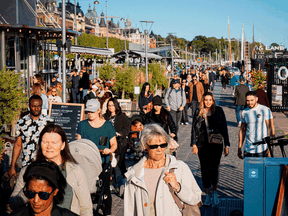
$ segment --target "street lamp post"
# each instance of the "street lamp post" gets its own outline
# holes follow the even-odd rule
[[[187,67],[187,44],[185,44],[185,70]]]
[[[107,0],[106,3],[106,46],[108,50],[108,26],[107,13]]]
[[[66,9],[65,0],[62,0],[62,62],[63,80],[62,78],[63,82],[62,85],[63,89],[62,94],[63,103],[65,103],[67,102],[66,93]]]
[[[148,29],[144,30],[145,38],[145,64],[146,78],[146,82],[148,82],[148,59],[147,55],[148,45],[148,30],[146,30]],[[146,23],[146,28],[147,26],[148,22],[149,23],[153,24],[155,22],[151,21],[139,21],[142,23]]]
[[[172,76],[174,72],[174,65],[173,52],[173,40],[171,37],[171,58],[172,64],[171,62],[172,70]]]

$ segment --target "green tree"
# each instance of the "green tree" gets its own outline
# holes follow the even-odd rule
[[[125,95],[125,93],[129,94],[134,92],[134,87],[136,83],[136,73],[137,69],[135,69],[132,67],[126,67],[122,68],[117,68],[116,71],[116,77],[115,75],[116,80],[114,89],[118,92],[122,92],[122,94],[121,98],[124,99]]]
[[[20,79],[21,81],[21,73],[14,73],[16,72],[10,70],[6,70],[6,68],[4,68],[4,69],[0,71],[0,129],[5,123],[7,126],[11,126],[16,120],[15,118],[17,118],[23,109],[27,107],[27,97],[25,97],[24,88],[23,82],[19,82]],[[0,150],[1,152],[2,143],[2,139],[0,139]]]
[[[108,63],[109,64],[102,64],[104,65],[100,68],[99,69],[99,74],[101,78],[102,76],[105,80],[114,78],[115,76],[115,70],[116,70],[112,65]]]
[[[279,44],[275,43],[272,43],[270,46],[270,48],[274,46],[275,47],[279,47]]]
[[[167,88],[168,82],[168,78],[167,80],[164,74],[165,73],[164,66],[162,64],[155,62],[153,62],[148,65],[148,72],[150,77],[151,75],[151,80],[149,82],[151,86],[151,90],[157,90],[160,86],[164,85],[165,88]]]
[[[105,48],[107,47],[106,42],[106,37],[98,37],[94,35],[88,34],[83,33],[81,36],[79,36],[77,40],[78,44],[79,45],[87,47],[94,47],[101,48]],[[108,37],[108,47],[110,48],[114,48],[114,52],[118,52],[125,49],[125,42],[126,41],[115,38]]]

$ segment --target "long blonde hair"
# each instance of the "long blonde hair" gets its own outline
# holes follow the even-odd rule
[[[204,100],[206,96],[211,96],[213,101],[213,103],[211,107],[211,113],[212,115],[215,111],[216,107],[216,103],[214,95],[210,92],[205,92],[202,97],[200,102],[199,109],[199,116],[200,116],[204,117],[204,113],[205,107]]]

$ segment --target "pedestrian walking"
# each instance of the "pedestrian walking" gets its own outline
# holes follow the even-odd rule
[[[258,97],[258,103],[261,104],[270,108],[270,105],[269,100],[267,94],[264,90],[264,85],[261,81],[258,85],[258,89],[255,91]]]
[[[271,110],[266,106],[262,105],[258,103],[258,97],[255,91],[248,91],[246,95],[247,108],[242,112],[241,127],[239,131],[238,158],[243,159],[245,157],[269,157],[270,153],[267,144],[253,145],[253,143],[258,142],[269,135],[271,136],[275,136],[275,132],[273,116]],[[243,158],[242,149],[244,143],[244,157]],[[245,145],[244,141],[245,139]]]
[[[127,171],[125,163],[125,154],[127,150],[127,138],[129,134],[130,130],[130,122],[128,118],[125,113],[123,113],[117,99],[111,97],[108,101],[106,112],[103,117],[106,119],[104,120],[110,121],[113,125],[115,129],[116,133],[117,145],[117,154],[118,162],[117,164],[120,170],[122,176],[121,183],[120,192],[120,196],[122,196],[124,191],[125,174]]]
[[[229,82],[228,72],[225,72],[227,71],[223,69],[222,71],[221,78],[222,90],[226,90],[226,87]]]
[[[55,215],[76,216],[78,215],[67,209],[58,206],[63,200],[65,192],[64,190],[67,184],[65,179],[59,168],[55,163],[46,161],[42,161],[40,162],[34,162],[29,165],[24,175],[25,186],[25,195],[29,200],[29,205],[25,206],[25,207],[13,212],[9,215],[15,216],[19,216],[26,215],[24,216],[44,215],[57,216]]]
[[[103,183],[104,190],[104,194],[107,198],[103,200],[106,215],[111,215],[112,200],[110,188],[110,181],[105,181],[105,174],[106,176],[105,170],[109,168],[110,154],[116,152],[117,148],[116,132],[111,122],[104,119],[101,114],[100,102],[96,99],[92,99],[87,102],[86,106],[85,111],[88,115],[88,119],[80,122],[77,129],[77,139],[88,139],[95,143],[99,150],[101,150],[102,166],[102,172],[99,176],[99,178]],[[109,180],[112,172],[108,172],[108,178]]]
[[[140,141],[141,149],[148,151],[148,156],[144,156],[137,164],[130,168],[126,174],[127,179],[125,187],[124,200],[124,215],[144,216],[157,215],[166,215],[181,216],[182,213],[175,202],[169,189],[171,186],[174,194],[179,198],[181,202],[191,205],[197,205],[201,200],[201,191],[189,167],[182,161],[178,160],[173,156],[165,153],[169,148],[170,143],[174,140],[164,131],[162,127],[156,124],[145,125]]]
[[[142,87],[141,92],[139,96],[139,107],[142,114],[145,114],[151,111],[152,107],[152,103],[153,95],[150,91],[150,84],[147,82],[145,82]]]
[[[214,70],[210,70],[209,73],[209,78],[210,90],[213,91],[215,86],[216,78],[216,72],[215,74]]]
[[[149,124],[156,123],[160,125],[165,131],[168,134],[173,138],[176,140],[177,140],[177,135],[176,137],[177,131],[175,124],[171,115],[163,106],[162,100],[160,96],[158,96],[158,95],[154,97],[152,101],[153,103],[153,109],[147,114],[145,114],[150,116],[146,116],[145,120],[146,120],[145,124]]]
[[[192,117],[193,119],[196,110],[199,106],[199,104],[202,98],[202,96],[204,93],[204,88],[202,83],[198,81],[197,82],[197,78],[196,74],[193,74],[192,77],[192,82],[191,82],[188,84],[190,93],[189,95],[190,97],[189,102],[190,100],[192,111]]]
[[[237,78],[234,73],[232,73],[230,81],[230,85],[232,89],[232,95],[234,96],[235,89],[237,80]]]
[[[189,86],[186,85],[186,80],[182,80],[182,84],[181,87],[185,92],[186,99],[186,103],[182,112],[181,118],[180,120],[180,124],[183,125],[188,125],[188,115],[189,103],[190,105],[189,100],[190,96],[189,95],[190,91],[189,90]]]
[[[22,162],[22,167],[26,166],[36,159],[36,156],[38,147],[38,140],[40,133],[50,119],[47,115],[41,114],[42,106],[42,98],[38,95],[32,95],[29,100],[29,114],[22,117],[17,121],[16,130],[16,141],[14,145],[12,157],[11,162],[11,166],[8,172],[9,177],[16,176],[16,172],[15,168],[16,162],[21,152],[22,152],[21,156]]]
[[[240,78],[240,85],[238,85],[235,89],[234,95],[235,97],[236,111],[235,109],[236,114],[236,118],[239,128],[241,125],[241,120],[240,111],[243,111],[245,107],[246,103],[246,94],[249,90],[249,87],[245,85],[245,80],[244,78]]]
[[[80,89],[78,89],[82,92],[83,102],[86,103],[87,99],[87,97],[86,96],[90,87],[89,79],[89,75],[86,70],[86,68],[82,68],[81,70],[82,74],[83,74],[82,79],[80,83],[80,87],[79,85]]]
[[[192,130],[191,135],[191,146],[193,146],[192,150],[193,154],[198,155],[201,167],[201,172],[203,185],[205,189],[206,195],[203,205],[211,205],[211,199],[210,188],[212,184],[213,190],[212,201],[214,205],[219,204],[219,200],[217,192],[218,181],[219,177],[219,166],[222,154],[223,152],[226,157],[229,153],[229,149],[230,145],[227,126],[225,114],[223,110],[220,106],[216,106],[214,95],[209,92],[204,93],[199,106],[193,118]],[[223,150],[223,144],[224,146],[224,153]]]
[[[72,95],[72,99],[73,103],[80,103],[80,92],[79,87],[80,89],[80,77],[77,73],[77,69],[74,69],[71,73],[71,75],[68,80],[70,82],[72,82],[71,91]]]
[[[65,177],[67,184],[63,201],[59,206],[70,210],[78,215],[82,215],[93,216],[93,208],[90,194],[85,173],[77,162],[76,162],[69,149],[68,140],[65,132],[59,125],[51,124],[48,125],[41,131],[39,139],[39,149],[37,153],[36,161],[51,161],[55,163],[60,167],[62,172],[65,173]],[[15,210],[25,205],[29,200],[24,196],[23,190],[25,187],[25,178],[24,174],[28,168],[26,167],[21,170],[18,178],[13,192],[10,198],[9,202],[11,209]]]
[[[173,80],[172,83],[172,88],[170,87],[167,91],[164,98],[167,109],[170,113],[176,126],[177,132],[178,130],[179,124],[180,122],[181,114],[186,104],[186,98],[184,90],[180,86],[180,79],[178,80]]]

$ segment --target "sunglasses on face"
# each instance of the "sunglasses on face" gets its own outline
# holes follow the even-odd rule
[[[29,199],[33,199],[36,195],[37,193],[39,197],[39,198],[43,200],[48,200],[50,196],[53,192],[54,190],[50,193],[46,192],[35,192],[27,190],[25,191],[24,192],[25,196]]]
[[[160,146],[162,148],[166,148],[168,145],[168,143],[162,143],[164,144],[156,145],[149,145],[147,146],[151,149],[156,149]]]

